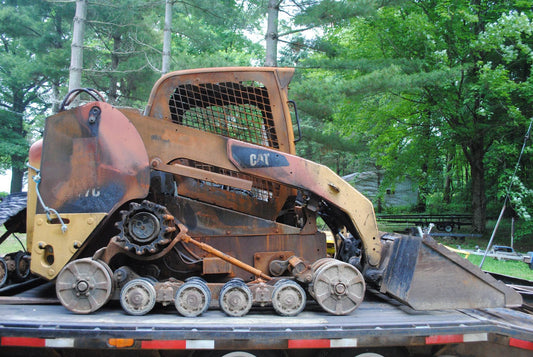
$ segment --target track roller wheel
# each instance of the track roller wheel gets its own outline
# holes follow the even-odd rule
[[[209,307],[211,300],[211,293],[205,281],[199,278],[190,278],[177,290],[175,298],[175,304],[176,308],[180,314],[186,317],[193,317],[198,316],[205,312]]]
[[[84,257],[83,259],[75,260],[66,265],[58,275],[56,283],[56,294],[63,306],[74,313],[87,314],[95,311],[104,305],[112,295],[113,289],[112,273],[109,267],[103,262]]]
[[[320,264],[317,270],[315,270],[313,280],[309,287],[309,292],[324,310],[335,315],[345,315],[356,309],[364,299],[365,287],[364,279],[361,273],[353,266],[347,263],[332,259],[331,261]]]
[[[153,309],[156,301],[156,292],[152,283],[148,280],[144,278],[138,278],[130,281],[122,288],[120,295],[120,302],[123,309],[125,311],[129,314],[138,316],[146,314]]]
[[[284,279],[276,282],[272,295],[272,303],[274,308],[277,313],[283,316],[296,316],[303,310],[306,304],[306,294],[303,288],[297,283],[290,280]]]
[[[240,317],[246,315],[252,307],[253,298],[250,290],[242,280],[236,279],[232,279],[223,286],[220,292],[219,299],[220,308],[229,316]]]
[[[22,251],[18,251],[20,252],[17,252],[14,259],[15,261],[15,272],[14,270],[15,276],[17,281],[25,281],[30,275],[30,257],[28,253]]]
[[[4,286],[6,284],[8,277],[8,269],[7,264],[4,258],[2,257],[0,257],[0,288]]]

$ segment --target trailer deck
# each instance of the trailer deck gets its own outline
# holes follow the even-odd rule
[[[127,315],[114,302],[90,315],[76,315],[51,300],[41,300],[43,304],[0,304],[0,349],[18,347],[42,347],[80,349],[191,350],[268,350],[390,346],[427,346],[451,343],[476,342],[518,347],[522,350],[533,350],[533,316],[525,312],[509,309],[483,309],[424,311],[417,311],[391,300],[370,294],[358,309],[346,316],[331,315],[312,305],[296,317],[284,317],[276,315],[271,308],[257,308],[244,317],[229,317],[219,310],[209,310],[200,317],[188,318],[179,316],[174,307],[159,307],[143,317]],[[21,301],[32,302],[32,299],[43,299],[42,289],[34,289],[34,298],[28,293],[22,294]]]

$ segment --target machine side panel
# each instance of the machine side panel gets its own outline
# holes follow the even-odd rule
[[[102,102],[94,102],[72,110],[60,113],[48,119],[45,131],[41,170],[42,181],[39,190],[45,204],[61,213],[83,213],[110,212],[115,208],[132,199],[146,197],[149,186],[149,171],[148,158],[144,144],[137,130],[121,112],[110,105]],[[44,213],[43,208],[38,206],[38,213]],[[94,123],[90,122],[90,116],[94,116]]]
[[[31,266],[32,272],[48,279],[53,279],[68,262],[79,253],[101,221],[125,202],[146,197],[149,188],[150,172],[146,150],[140,135],[126,116],[110,105],[102,102],[93,102],[69,111],[62,112],[47,119],[43,142],[42,159],[40,165],[40,180],[37,185],[30,185],[31,221],[32,225],[29,229],[32,255]],[[35,203],[35,194],[40,195],[43,205],[39,202]]]

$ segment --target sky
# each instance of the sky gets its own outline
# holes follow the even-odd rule
[[[11,175],[11,171],[7,170],[5,174],[1,175],[0,176],[0,192],[9,192],[10,190]]]

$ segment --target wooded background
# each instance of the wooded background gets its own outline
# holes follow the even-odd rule
[[[386,212],[472,213],[473,231],[484,232],[487,217],[497,216],[506,196],[511,204],[505,214],[518,216],[517,238],[528,239],[533,231],[530,215],[533,210],[532,147],[527,140],[517,173],[513,175],[533,113],[533,81],[531,74],[533,59],[533,1],[439,0],[382,1],[284,0],[191,0],[187,1],[113,0],[43,1],[1,0],[0,12],[0,170],[12,169],[11,192],[22,190],[28,146],[42,135],[45,117],[56,112],[69,87],[69,74],[81,73],[80,86],[98,89],[113,105],[143,108],[154,83],[164,72],[189,68],[223,66],[287,66],[296,68],[296,74],[290,86],[290,98],[297,101],[304,137],[297,147],[299,155],[326,164],[342,176],[356,172],[374,172],[380,191],[373,197],[376,210]],[[384,195],[406,179],[411,183],[417,204],[402,207],[382,205]],[[83,31],[82,42],[73,35],[75,26]],[[85,5],[85,12],[75,12]]]

